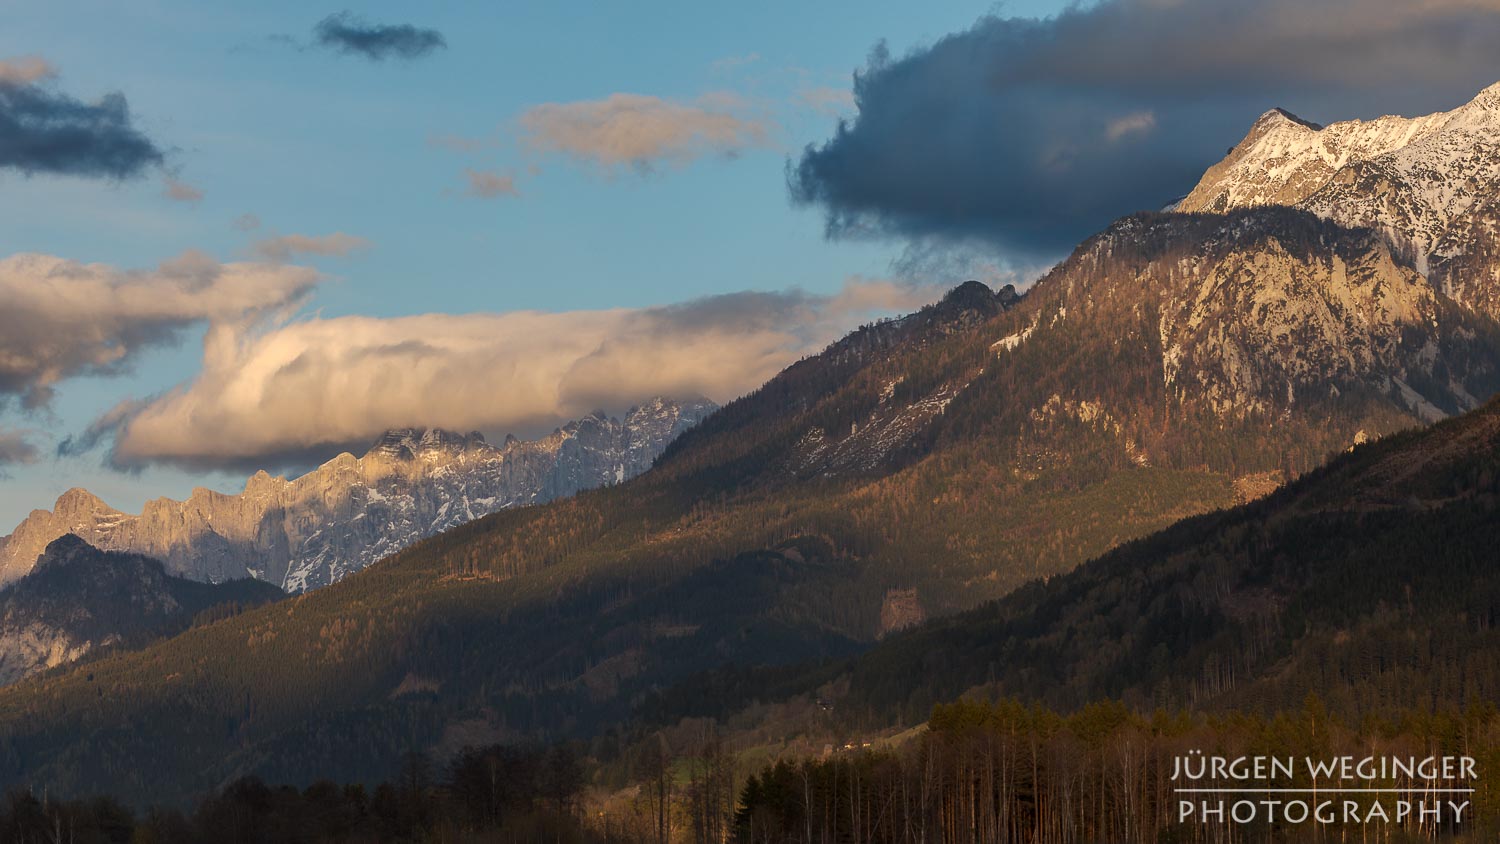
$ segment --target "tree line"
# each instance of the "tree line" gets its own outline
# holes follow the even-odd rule
[[[1221,844],[1284,841],[1493,841],[1500,832],[1500,794],[1485,786],[1484,776],[1500,764],[1500,718],[1493,704],[1478,704],[1447,715],[1412,712],[1390,719],[1368,718],[1352,724],[1330,714],[1314,695],[1297,711],[1269,717],[1234,714],[1208,716],[1160,711],[1144,716],[1115,701],[1095,704],[1068,715],[1013,700],[994,702],[963,701],[936,707],[924,735],[900,747],[828,753],[819,758],[784,759],[764,767],[744,784],[735,818],[735,839],[744,844],[851,842],[986,842],[996,844],[1063,844],[1067,842],[1141,842]],[[1335,757],[1465,755],[1476,759],[1478,781],[1361,780],[1359,787],[1442,788],[1475,786],[1462,822],[1410,816],[1397,823],[1288,823],[1263,812],[1254,823],[1180,822],[1173,761],[1195,751],[1222,756]],[[1366,793],[1352,797],[1366,818],[1374,801],[1389,798]],[[1309,787],[1305,770],[1280,786]]]
[[[61,800],[27,789],[12,790],[0,806],[0,841],[15,844],[289,844],[321,842],[476,841],[597,842],[622,839],[584,824],[581,796],[585,780],[582,762],[567,746],[540,748],[497,745],[458,752],[440,771],[434,771],[425,754],[407,753],[397,778],[374,787],[321,780],[303,788],[268,785],[256,776],[241,778],[202,799],[193,809],[155,808],[140,813],[109,797]]]

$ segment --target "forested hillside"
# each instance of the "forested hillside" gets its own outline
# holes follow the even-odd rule
[[[1266,714],[1298,710],[1310,694],[1352,724],[1365,717],[1390,717],[1402,711],[1452,712],[1471,703],[1500,700],[1500,569],[1493,552],[1500,542],[1500,399],[1457,419],[1362,446],[1260,501],[1191,519],[1117,549],[1069,574],[1031,584],[994,603],[891,637],[846,665],[808,667],[800,680],[787,671],[723,676],[685,687],[682,696],[703,710],[725,707],[726,699],[709,702],[701,690],[716,687],[727,697],[757,698],[756,688],[779,688],[782,695],[834,687],[839,723],[852,732],[921,721],[933,706],[967,695],[1021,698],[1067,712],[1099,700],[1119,700],[1135,710],[1244,711]],[[684,703],[671,717],[697,713]]]
[[[401,754],[417,748],[442,756],[466,744],[604,734],[660,703],[659,691],[724,666],[782,665],[846,657],[901,629],[997,598],[1183,518],[1257,496],[1360,440],[1401,429],[1495,391],[1500,335],[1494,323],[1445,299],[1374,236],[1281,208],[1222,216],[1146,215],[1127,219],[1086,243],[1024,297],[971,282],[913,316],[864,327],[704,420],[637,480],[546,505],[501,512],[424,541],[328,589],[193,631],[146,650],[102,659],[83,671],[23,683],[0,694],[0,778],[48,785],[61,793],[110,792],[128,799],[182,799],[247,773],[303,785],[318,776],[352,781],[388,778]],[[928,702],[973,685],[961,671],[922,688]],[[136,762],[148,751],[160,763],[147,773]]]

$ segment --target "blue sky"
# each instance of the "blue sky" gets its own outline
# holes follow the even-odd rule
[[[971,24],[990,7],[976,3],[600,3],[587,6],[377,3],[348,7],[371,23],[408,23],[441,31],[448,47],[418,59],[374,62],[307,46],[318,20],[345,7],[314,8],[301,4],[103,3],[8,3],[0,57],[40,56],[55,69],[55,86],[86,102],[113,90],[125,94],[137,127],[167,151],[167,170],[203,196],[194,202],[169,200],[159,171],[120,181],[0,171],[0,255],[33,252],[120,268],[149,268],[186,250],[200,250],[222,261],[247,260],[256,241],[277,235],[346,233],[370,244],[348,257],[298,257],[328,275],[301,311],[328,316],[635,308],[745,290],[836,292],[850,276],[887,277],[902,244],[888,241],[826,241],[820,211],[790,205],[784,173],[789,156],[830,134],[835,115],[806,105],[807,92],[848,92],[851,73],[881,38],[901,52]],[[102,451],[55,459],[49,452],[122,398],[148,396],[193,378],[201,366],[201,324],[184,329],[179,344],[146,348],[123,377],[65,377],[48,407],[25,412],[13,401],[0,416],[0,427],[23,430],[41,455],[34,463],[10,466],[0,485],[0,532],[71,486],[83,485],[132,512],[153,495],[181,496],[198,483],[233,490],[244,473],[146,466],[127,473],[104,467]],[[684,101],[729,91],[773,128],[764,146],[640,172],[628,166],[611,171],[528,149],[517,138],[516,117],[537,104],[595,100],[626,92]],[[519,195],[485,199],[464,195],[466,168],[514,176]],[[457,151],[434,140],[456,135],[476,142],[472,151]],[[1010,12],[1046,12],[1052,4],[1019,3]],[[259,220],[258,229],[242,231],[245,214]]]

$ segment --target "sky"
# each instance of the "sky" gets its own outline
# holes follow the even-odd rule
[[[1091,3],[764,3],[408,4],[11,2],[0,44],[0,530],[77,485],[130,512],[153,496],[183,497],[197,484],[233,492],[256,467],[291,473],[367,443],[385,427],[430,425],[532,436],[597,407],[616,412],[658,393],[730,400],[865,320],[915,309],[965,279],[1025,283],[1112,217],[1169,203],[1267,108],[1282,105],[1316,121],[1453,108],[1499,76],[1500,0],[1235,0],[1107,0]]]

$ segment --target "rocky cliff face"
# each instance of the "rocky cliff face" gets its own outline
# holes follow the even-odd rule
[[[0,583],[25,575],[48,543],[68,532],[104,549],[136,552],[163,560],[170,572],[213,583],[250,575],[295,593],[331,583],[417,540],[504,508],[547,501],[594,487],[616,483],[643,472],[668,443],[716,408],[708,401],[679,402],[658,398],[630,411],[623,421],[597,413],[572,423],[537,441],[508,440],[496,447],[476,433],[464,435],[437,429],[387,431],[361,458],[345,453],[293,481],[257,472],[238,495],[197,488],[186,501],[159,499],[148,502],[140,516],[121,513],[83,489],[69,490],[60,497],[52,511],[34,511],[0,547]]]
[[[282,592],[267,584],[247,580],[216,585],[199,583],[168,575],[159,562],[138,555],[100,551],[70,533],[49,543],[30,573],[0,592],[0,685],[9,684],[31,674],[75,660],[98,647],[143,642],[186,626],[198,613],[220,606],[228,612],[280,598]]]
[[[1471,409],[1500,387],[1500,338],[1492,321],[1457,302],[1422,276],[1378,232],[1350,229],[1291,208],[1261,208],[1220,215],[1147,214],[1124,219],[1082,246],[1034,292],[1032,325],[995,343],[996,354],[1008,354],[1044,333],[1147,322],[1155,336],[1149,338],[1168,395],[1184,406],[1203,408],[1218,416],[1303,414],[1337,401],[1344,392],[1359,391],[1417,420],[1430,421]]]

